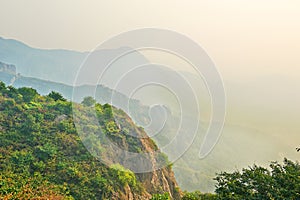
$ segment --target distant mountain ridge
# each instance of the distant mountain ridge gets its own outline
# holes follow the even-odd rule
[[[22,76],[22,75],[6,71],[1,71],[4,66],[9,66],[14,67],[14,65],[8,65],[4,63],[0,62],[0,82],[1,81],[8,85],[18,88],[24,87],[35,88],[39,94],[43,95],[47,95],[52,91],[58,92],[64,96],[64,98],[80,103],[84,97],[91,96],[95,98],[98,102],[103,104],[107,103],[111,104],[111,96],[114,95],[114,102],[121,106],[118,108],[126,109],[126,105],[122,102],[128,102],[128,97],[118,92],[112,90],[102,85],[97,85],[96,90],[94,86],[90,85],[73,86],[61,83],[53,82],[31,77]],[[150,119],[148,119],[148,107],[141,104],[140,101],[134,99],[130,99],[131,104],[132,108],[135,112],[130,114],[137,120],[136,123],[143,124]],[[74,88],[77,92],[73,97],[73,92]]]
[[[25,76],[33,77],[48,80],[67,83],[71,83],[71,77],[74,77],[77,69],[82,61],[88,53],[84,53],[66,50],[51,50],[39,49],[33,48],[23,43],[16,40],[0,38],[0,60],[6,63],[10,63],[17,66],[17,72]],[[66,74],[67,71],[70,74]]]
[[[19,41],[12,39],[5,39],[0,37],[0,61],[17,66],[17,72],[24,76],[31,77],[72,85],[81,66],[85,59],[91,52],[81,52],[69,50],[55,49],[43,49],[33,48]],[[114,58],[121,53],[130,49],[129,47],[122,47],[118,49],[112,49],[96,50],[92,55],[97,57],[97,69],[101,68],[101,70]],[[147,59],[141,54],[137,52],[133,52],[129,60],[116,67],[136,66],[140,64],[148,63]],[[93,76],[96,70],[92,68],[89,71],[88,76]],[[116,78],[113,74],[111,78]],[[86,82],[82,84],[88,84]]]

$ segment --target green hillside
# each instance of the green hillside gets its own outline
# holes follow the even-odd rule
[[[230,173],[224,172],[216,175],[215,194],[204,194],[198,191],[189,193],[180,191],[167,157],[159,151],[157,146],[146,134],[141,127],[136,126],[126,113],[107,104],[101,105],[92,98],[87,96],[81,104],[69,102],[60,93],[52,92],[46,96],[41,96],[33,88],[15,88],[0,82],[0,199],[19,199],[23,200],[32,199],[110,199],[114,200],[121,199],[127,200],[144,199],[160,200],[177,199],[189,200],[234,199],[300,199],[300,164],[286,159],[282,165],[276,162],[271,162],[269,169],[255,165],[247,169]],[[154,170],[149,172],[135,173],[123,167],[131,158],[124,155],[120,164],[114,164],[114,154],[106,143],[107,139],[114,142],[119,147],[129,152],[146,153],[156,152],[159,157],[151,159],[150,165]],[[75,129],[74,106],[82,112],[76,114],[83,124],[88,123],[85,140],[79,137],[77,125]],[[93,110],[97,112],[98,126],[89,125],[87,116]],[[105,165],[89,153],[92,146],[92,154],[98,153],[101,160],[112,161],[109,166]],[[158,162],[164,163],[163,168],[158,168]],[[91,141],[89,148],[85,147],[87,141]],[[106,139],[101,136],[100,132],[105,135]]]
[[[1,81],[0,89],[0,198],[5,199],[150,199],[152,194],[161,193],[166,193],[174,198],[179,198],[179,191],[173,173],[170,168],[161,169],[154,172],[143,174],[136,174],[120,165],[113,165],[108,167],[97,160],[88,152],[78,136],[72,120],[72,104],[57,93],[52,93],[47,96],[40,96],[35,89],[6,87]],[[112,139],[119,138],[124,146],[134,151],[146,151],[146,145],[154,151],[157,147],[149,137],[142,145],[139,138],[129,140],[122,130],[117,133],[111,128],[114,123],[111,113],[113,108],[107,104],[103,105],[95,104],[102,112],[98,114],[100,127],[90,127],[95,129],[99,128]],[[132,121],[127,121],[121,126],[129,130],[135,129]],[[84,110],[93,108],[80,104],[76,105]],[[160,176],[165,176],[169,179],[164,183],[160,180]],[[124,112],[118,111],[119,114],[127,118]],[[154,181],[151,186],[147,182]],[[97,150],[102,150],[100,145]],[[155,174],[158,178],[154,179]]]

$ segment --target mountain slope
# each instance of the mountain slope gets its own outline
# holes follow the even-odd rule
[[[66,199],[149,199],[152,194],[168,192],[174,199],[178,199],[180,194],[172,170],[168,167],[152,172],[140,174],[135,174],[122,166],[114,164],[109,167],[96,159],[88,152],[77,134],[72,115],[71,102],[67,101],[62,98],[53,98],[53,96],[39,96],[34,89],[26,88],[16,89],[12,87],[7,87],[1,83],[0,88],[0,173],[1,180],[0,196],[5,199],[26,199],[41,198]],[[143,152],[156,151],[156,146],[150,138],[146,137],[146,133],[137,127],[124,112],[117,110],[119,116],[125,118],[121,125],[122,129],[118,133],[112,133],[107,124],[115,123],[110,113],[114,108],[106,104],[104,105],[96,104],[97,108],[102,108],[103,114],[99,113],[99,126],[90,128],[89,135],[100,131],[105,132],[112,141],[121,145],[125,150],[136,149]],[[136,137],[129,139],[124,133],[123,129],[134,130],[139,130],[138,134],[143,135],[143,139]],[[100,145],[95,147],[95,151],[100,151],[104,157],[110,155]],[[94,108],[79,104],[75,105],[83,110],[89,110]]]
[[[63,95],[64,98],[77,102],[81,102],[83,99],[83,97],[90,96],[94,96],[97,101],[98,102],[103,104],[107,103],[112,104],[112,94],[113,96],[114,103],[118,105],[120,109],[127,110],[127,105],[123,103],[128,101],[128,97],[116,91],[110,89],[102,85],[97,85],[96,90],[94,86],[90,85],[72,86],[61,83],[53,82],[31,77],[27,77],[16,73],[15,66],[0,62],[0,80],[6,84],[17,88],[24,87],[28,87],[35,88],[40,95],[46,95],[53,91],[57,92]],[[149,108],[143,105],[137,100],[131,98],[130,102],[131,108],[135,111],[131,113],[131,117],[135,118],[135,122],[139,124],[143,124],[149,120],[148,113]],[[73,90],[76,90],[76,95],[73,96]],[[7,66],[10,66],[9,70],[7,70]]]

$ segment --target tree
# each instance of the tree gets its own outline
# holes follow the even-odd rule
[[[89,96],[88,97],[84,97],[83,101],[80,103],[83,104],[85,106],[89,107],[94,105],[96,102],[96,101],[93,97]]]
[[[19,97],[19,93],[17,89],[11,86],[7,86],[7,89],[6,90],[2,90],[2,93],[4,96],[12,98],[16,100],[16,99],[20,99],[17,97]]]
[[[0,92],[1,92],[6,90],[6,86],[1,80],[0,82]]]
[[[23,96],[23,100],[26,102],[29,102],[34,100],[34,98],[38,96],[38,92],[34,89],[25,87],[23,87],[16,90]]]
[[[232,173],[228,173],[224,172],[217,175],[215,179],[217,182],[215,191],[221,199],[288,199],[300,199],[300,167],[299,163],[295,163],[287,159],[284,159],[283,165],[273,161],[270,165],[270,170],[266,169],[266,168],[254,165],[248,169],[243,169],[241,172],[237,171]]]
[[[104,118],[107,119],[112,119],[113,117],[113,115],[112,106],[108,104],[104,104],[103,107]]]
[[[60,93],[52,91],[52,92],[47,95],[49,97],[55,100],[56,101],[60,100],[61,101],[66,101],[66,100]]]

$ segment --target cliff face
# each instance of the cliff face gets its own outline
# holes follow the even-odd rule
[[[121,192],[115,193],[112,198],[114,200],[124,199],[125,200],[148,200],[151,198],[152,194],[162,194],[167,192],[171,198],[176,200],[181,198],[181,192],[176,182],[173,171],[172,170],[167,168],[162,168],[164,169],[157,170],[152,172],[136,174],[138,179],[142,184],[145,190],[145,191],[141,193],[137,193],[132,190],[128,185],[123,188],[125,189]]]
[[[174,199],[180,199],[180,194],[181,194],[172,170],[168,168],[163,168],[152,172],[137,174],[138,179],[141,181],[146,190],[152,194],[168,192],[171,198]]]
[[[15,75],[16,73],[16,69],[15,65],[3,63],[4,62],[0,62],[0,72],[6,72],[6,73]]]
[[[135,174],[137,179],[142,185],[145,190],[142,194],[138,194],[131,191],[134,191],[129,187],[124,187],[124,194],[120,194],[117,199],[149,199],[152,194],[159,194],[168,193],[172,199],[180,199],[181,193],[170,165],[165,155],[161,153],[157,146],[154,142],[141,127],[137,127],[132,120],[126,113],[119,109],[113,108],[113,116],[119,130],[116,138],[116,135],[111,135],[111,140],[118,145],[118,147],[126,151],[135,151],[132,146],[139,148],[138,152],[147,153],[149,156],[146,163],[131,163],[134,162],[131,156],[123,155],[122,160],[119,159],[114,161],[126,166],[131,165],[141,165],[143,166],[148,165],[150,169],[149,172],[137,173]],[[158,157],[164,156],[166,160],[165,159],[163,166]],[[123,133],[126,128],[128,133]]]
[[[180,192],[173,172],[170,166],[166,166],[162,168],[158,169],[157,163],[156,159],[152,153],[152,155],[151,162],[153,170],[152,172],[142,173],[137,174],[139,181],[141,181],[146,190],[152,193],[152,194],[159,193],[165,193],[165,192],[169,193],[170,197],[174,199],[179,199],[180,197]],[[151,138],[145,138],[140,140],[144,149],[148,152],[152,152],[157,151],[156,146],[154,149],[153,146],[153,142],[149,139]],[[143,132],[142,133],[145,137],[146,133]]]

